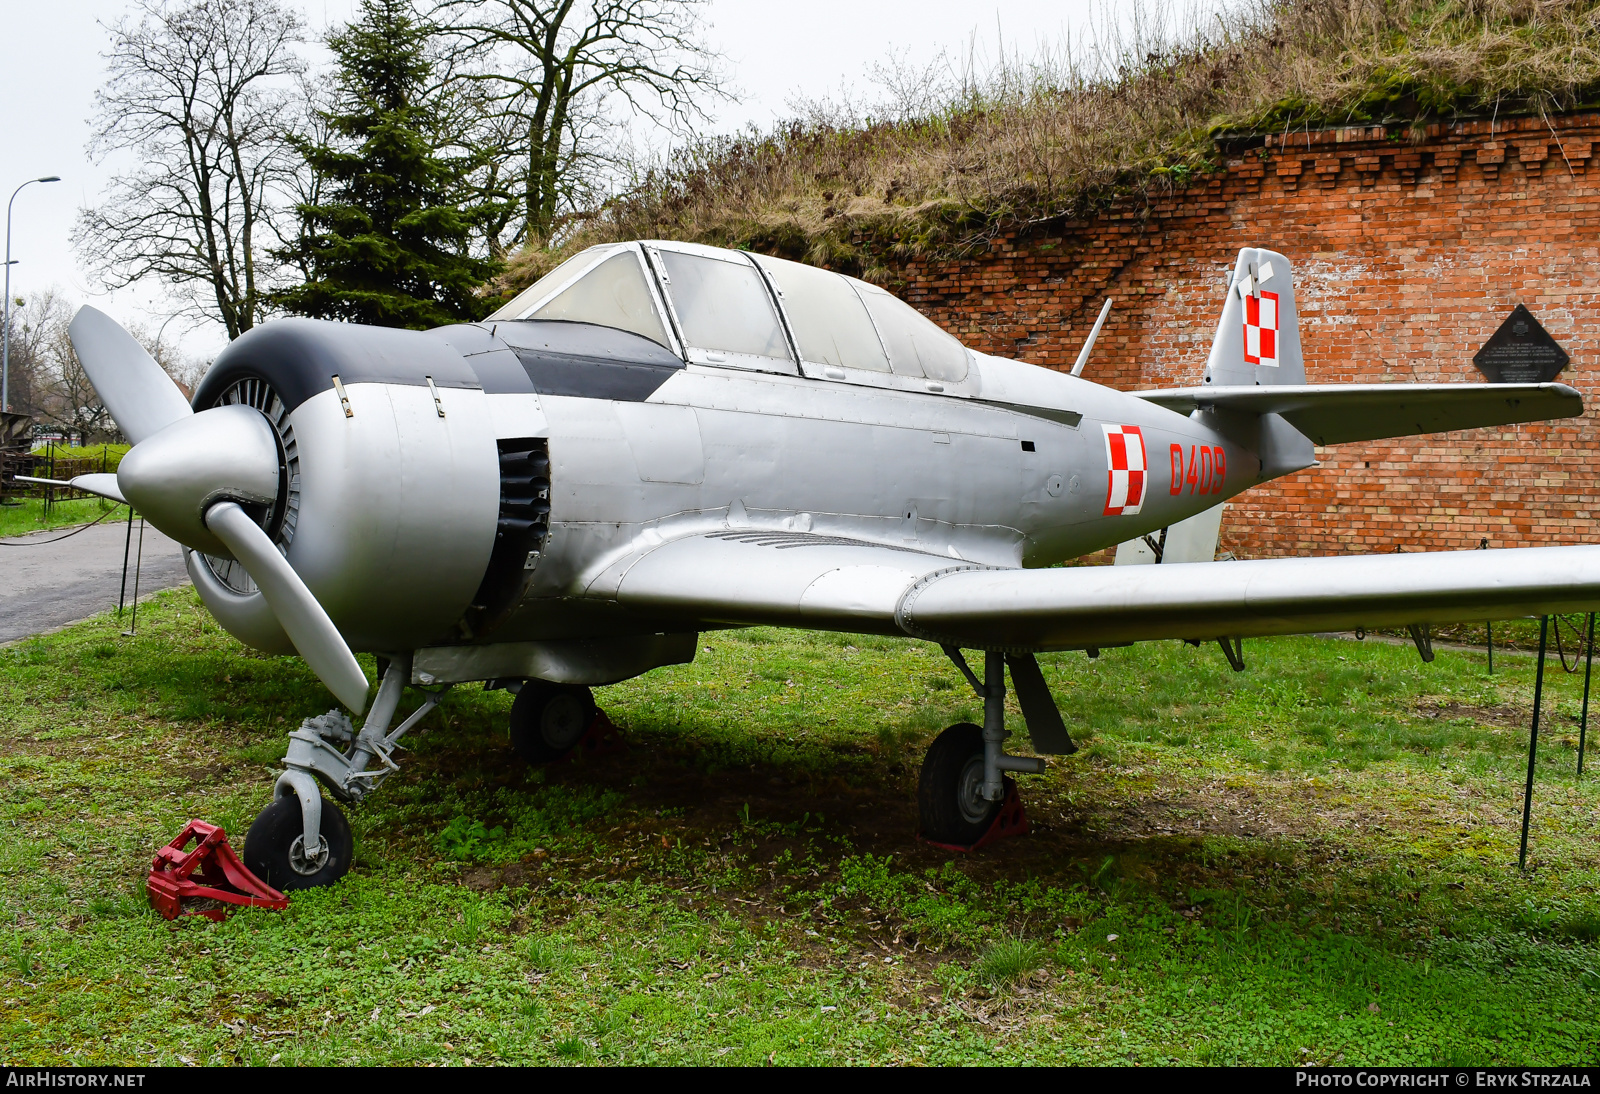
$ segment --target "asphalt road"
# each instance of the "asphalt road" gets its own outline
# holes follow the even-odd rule
[[[68,529],[58,529],[0,541],[0,643],[54,630],[103,611],[117,608],[128,522],[110,520],[63,539]],[[189,582],[179,545],[146,524],[143,533],[142,561],[138,587],[140,596]],[[129,558],[127,597],[131,603],[134,581],[134,557],[139,551],[139,523],[133,526],[133,552]]]

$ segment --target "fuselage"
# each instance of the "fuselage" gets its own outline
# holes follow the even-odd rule
[[[769,529],[861,540],[992,566],[1044,566],[1081,556],[1191,516],[1258,482],[1259,461],[1196,416],[1188,418],[1095,383],[1016,361],[976,354],[961,384],[871,383],[685,361],[636,335],[578,323],[527,321],[474,325],[416,334],[290,319],[237,341],[197,391],[196,405],[277,398],[265,411],[286,437],[293,482],[278,542],[354,648],[381,651],[447,643],[501,643],[699,628],[700,620],[640,619],[608,600],[602,582],[631,556],[671,539],[718,529]],[[190,569],[222,623],[252,645],[282,648],[250,586],[224,587],[216,566],[195,555]],[[273,394],[249,394],[253,379]]]

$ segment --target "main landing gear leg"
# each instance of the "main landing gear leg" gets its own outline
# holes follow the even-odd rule
[[[354,843],[347,821],[339,807],[321,797],[320,780],[340,801],[358,803],[399,768],[393,757],[400,738],[438,704],[451,684],[426,693],[423,704],[390,733],[389,729],[411,674],[411,654],[394,655],[385,667],[377,696],[359,733],[341,710],[306,719],[291,733],[284,771],[274,787],[274,801],[259,814],[246,836],[243,861],[256,876],[281,892],[333,884],[349,870]]]
[[[1025,832],[1028,825],[1013,781],[1004,772],[1042,773],[1047,767],[1042,758],[1014,756],[1003,751],[1008,734],[1004,724],[1006,655],[991,650],[985,653],[984,679],[981,683],[957,648],[944,649],[984,701],[984,726],[961,723],[947,728],[929,747],[920,773],[918,801],[923,839],[938,846],[969,851],[1000,837]],[[1039,710],[1040,690],[1058,727],[1060,718],[1031,656],[1012,655],[1012,672],[1036,747],[1048,734],[1044,712]],[[1071,751],[1069,737],[1066,748],[1053,748],[1049,751]]]

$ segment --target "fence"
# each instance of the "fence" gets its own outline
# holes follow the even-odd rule
[[[47,517],[55,503],[95,496],[67,487],[15,481],[15,475],[21,475],[61,480],[68,480],[79,475],[111,470],[108,454],[103,448],[99,456],[87,457],[61,456],[54,444],[49,443],[42,454],[15,450],[0,450],[0,494],[8,498],[43,498]]]

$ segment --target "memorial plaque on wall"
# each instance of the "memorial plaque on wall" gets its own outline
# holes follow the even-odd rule
[[[1569,355],[1542,326],[1523,305],[1519,304],[1496,332],[1473,357],[1475,365],[1490,383],[1539,383],[1552,381],[1569,363]]]

